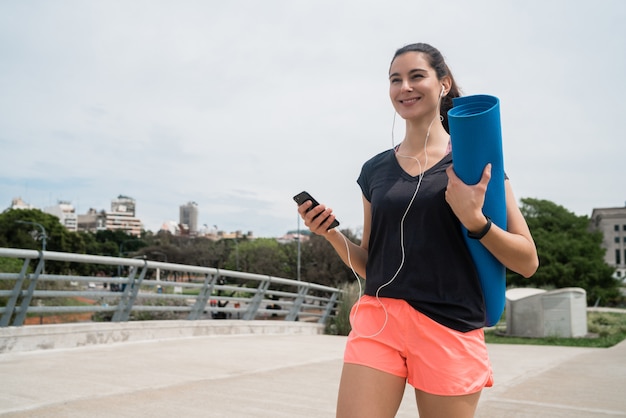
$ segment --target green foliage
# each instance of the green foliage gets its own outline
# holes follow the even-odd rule
[[[0,272],[7,273],[20,273],[23,263],[22,259],[17,259],[0,257]]]
[[[55,216],[48,214],[36,209],[13,209],[3,212],[0,216],[0,246],[5,247],[41,250],[43,245],[44,238],[41,229],[38,225],[18,223],[21,222],[31,222],[41,225],[45,230],[46,249],[50,251],[61,251],[65,248],[75,251],[81,248],[74,248],[80,245],[80,241],[69,238],[70,232],[60,224],[59,220]]]
[[[620,302],[619,283],[612,277],[613,269],[605,263],[601,232],[590,232],[589,227],[589,218],[585,216],[578,216],[562,207],[549,201],[526,198],[522,200],[521,210],[526,219],[536,244],[541,266],[530,280],[511,272],[507,272],[507,282],[515,286],[528,286],[561,288],[568,287],[582,287],[587,293],[588,304],[593,304],[599,299],[603,305],[615,305]]]
[[[84,250],[82,240],[68,231],[59,221],[57,217],[35,209],[11,209],[0,214],[0,246],[6,247],[39,250],[43,249],[45,241],[46,251],[76,252],[80,253]],[[69,266],[68,262],[50,262],[45,265],[47,273],[55,273],[66,272]]]
[[[125,252],[136,251],[147,243],[122,231],[98,231],[97,233],[77,232],[68,231],[59,221],[57,217],[43,212],[37,209],[11,209],[0,214],[0,247],[42,250],[44,238],[41,226],[45,232],[46,251],[50,251],[112,256],[118,256],[123,246]],[[54,274],[65,274],[70,272],[83,275],[95,274],[96,270],[109,274],[115,273],[112,266],[98,266],[64,262],[46,262],[46,272]],[[19,223],[21,222],[31,222],[31,224]]]
[[[19,273],[23,265],[23,261],[21,259],[17,259],[0,257],[0,272],[5,273]],[[16,280],[0,280],[0,290],[11,290],[15,287]],[[9,300],[9,297],[0,297],[0,306],[6,306]],[[27,270],[28,273],[32,272],[32,267]]]
[[[301,276],[303,281],[313,282],[333,287],[338,287],[345,283],[355,282],[356,278],[350,268],[346,266],[329,243],[324,238],[317,235],[311,235],[310,239],[301,245]],[[357,243],[359,242],[354,233],[349,230],[340,231],[350,240]]]
[[[253,240],[249,240],[245,239],[236,241],[230,240],[233,247],[225,264],[225,268],[232,270],[251,272],[259,274],[283,277],[292,272],[292,266],[289,265],[288,252],[284,246],[279,243],[274,239],[266,238],[260,238]]]
[[[353,306],[360,296],[358,283],[354,280],[353,282],[345,283],[339,287],[343,291],[336,312],[335,316],[331,318],[326,327],[325,333],[332,335],[340,335],[347,336],[351,330],[350,313]]]
[[[328,242],[320,236],[301,231],[310,238],[300,243],[300,265],[298,273],[298,243],[279,244],[275,239],[263,238],[252,240],[244,238],[212,240],[201,237],[175,236],[165,230],[157,233],[144,232],[140,238],[128,235],[122,231],[74,232],[67,231],[54,216],[35,210],[8,210],[0,214],[0,246],[40,250],[42,245],[40,229],[32,225],[16,223],[17,220],[40,223],[46,230],[47,250],[109,256],[140,257],[155,261],[220,268],[296,279],[336,287],[355,282],[356,278],[350,268],[345,265]],[[588,216],[578,216],[549,201],[533,199],[522,199],[521,209],[528,222],[539,252],[540,268],[530,280],[511,272],[507,272],[508,283],[514,286],[533,286],[545,288],[580,287],[586,289],[589,304],[594,304],[599,299],[601,305],[610,306],[622,303],[617,280],[612,278],[613,269],[604,262],[601,232],[590,232]],[[115,266],[51,262],[46,264],[46,272],[66,274],[70,272],[82,275],[93,275],[100,273],[109,276],[118,274]],[[22,262],[6,261],[0,260],[0,271],[19,271]],[[359,240],[353,231],[343,230],[347,238],[358,244]]]

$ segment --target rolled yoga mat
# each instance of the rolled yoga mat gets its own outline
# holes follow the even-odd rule
[[[486,164],[492,163],[491,177],[487,190],[483,209],[483,213],[491,218],[493,223],[506,230],[506,203],[505,198],[503,157],[499,99],[488,94],[453,98],[453,108],[448,111],[448,119],[451,139],[454,170],[458,177],[467,184],[475,184],[479,182]],[[486,326],[492,326],[498,322],[505,307],[506,273],[504,266],[477,240],[467,237],[467,230],[463,228],[464,236],[477,269],[484,296],[486,308]]]

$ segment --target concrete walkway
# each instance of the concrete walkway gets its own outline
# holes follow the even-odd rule
[[[0,353],[0,417],[272,417],[333,417],[340,374],[345,337],[304,334],[214,335],[96,345],[77,348]],[[496,380],[495,387],[483,391],[476,418],[577,417],[626,417],[626,341],[610,349],[506,345],[489,345]],[[418,417],[411,389],[408,389],[397,417]]]

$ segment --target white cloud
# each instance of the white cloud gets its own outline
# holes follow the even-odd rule
[[[79,1],[63,0],[55,2],[5,2],[0,5],[0,92],[0,145],[4,156],[0,171],[0,204],[20,195],[34,205],[44,207],[61,198],[72,200],[82,213],[90,207],[106,208],[119,193],[136,198],[138,214],[150,229],[157,229],[165,220],[178,218],[178,206],[192,200],[199,203],[200,223],[275,236],[295,227],[297,218],[291,196],[305,189],[333,208],[344,226],[358,228],[362,221],[360,193],[355,181],[364,160],[391,145],[392,109],[388,102],[386,74],[393,50],[409,42],[428,41],[442,50],[465,94],[492,93],[501,98],[505,159],[517,196],[546,198],[580,214],[590,214],[593,207],[620,206],[625,199],[620,174],[625,147],[619,133],[623,106],[626,39],[626,5],[616,0],[596,3],[577,1],[410,1],[370,2],[236,1],[219,3],[196,1],[165,2]]]

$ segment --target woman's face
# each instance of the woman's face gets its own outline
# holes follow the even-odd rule
[[[435,71],[429,64],[421,52],[407,52],[395,58],[390,67],[390,98],[395,109],[400,116],[405,119],[415,119],[426,118],[430,121],[438,112],[438,106],[443,84],[437,77]]]

